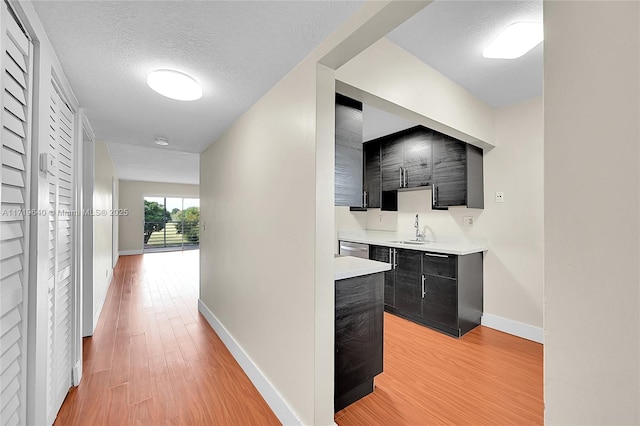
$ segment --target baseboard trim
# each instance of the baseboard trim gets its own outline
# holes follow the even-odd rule
[[[138,255],[143,254],[143,250],[142,249],[138,249],[136,250],[123,250],[119,251],[119,256],[134,255]]]
[[[106,300],[107,294],[112,282],[113,276],[113,269],[111,269],[106,280],[107,284],[102,294],[99,299],[97,307],[94,313],[93,320],[93,326],[91,336],[95,330],[97,326],[98,321]]]
[[[484,313],[482,317],[481,324],[484,326],[498,330],[512,335],[543,344],[544,342],[544,334],[542,328],[533,326],[498,316]]]
[[[215,331],[249,378],[283,425],[301,425],[302,422],[275,388],[232,336],[203,302],[199,298],[198,303],[199,311],[205,318],[214,331]]]
[[[73,368],[72,371],[72,380],[73,386],[79,386],[80,383],[82,378],[82,363],[83,365],[82,359],[80,359]]]

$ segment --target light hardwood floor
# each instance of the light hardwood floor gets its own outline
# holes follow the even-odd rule
[[[206,321],[197,311],[198,285],[198,251],[121,256],[94,337],[84,339],[84,370],[81,386],[71,389],[56,420],[56,425],[256,425],[279,424],[277,419]],[[459,341],[385,313],[384,373],[377,378],[375,392],[336,414],[335,420],[340,426],[357,425],[428,425],[451,424],[471,425],[542,424],[542,346],[480,326]]]
[[[278,420],[218,337],[197,310],[198,286],[198,251],[187,251],[120,257],[108,296],[94,336],[84,340],[84,370],[81,385],[71,390],[64,403],[56,421],[55,425],[119,425],[135,424],[144,425],[226,425],[279,424]]]
[[[543,390],[542,345],[522,339],[488,328],[480,326],[459,339],[454,339],[385,312],[384,351],[384,372],[375,378],[375,392],[337,413],[335,419],[338,426],[367,425],[517,425],[543,424]]]

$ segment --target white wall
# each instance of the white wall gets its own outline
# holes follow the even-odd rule
[[[94,144],[94,160],[93,212],[107,212],[107,214],[97,214],[92,217],[93,222],[93,329],[94,329],[102,309],[113,274],[112,254],[113,246],[113,223],[115,218],[111,214],[113,209],[112,200],[113,193],[112,180],[116,178],[114,166],[106,144],[102,141],[96,140]]]
[[[640,2],[568,2],[544,1],[545,43],[544,96],[545,148],[545,306],[545,424],[640,424],[640,322],[639,318],[640,202],[640,128]]]
[[[144,225],[144,197],[174,197],[199,198],[199,185],[160,183],[152,182],[119,180],[119,210],[128,210],[128,214],[118,217],[119,233],[119,249],[120,255],[141,254],[143,250],[144,243],[143,239]]]
[[[385,38],[383,38],[346,63],[336,71],[336,79],[374,96],[361,100],[375,107],[385,109],[375,102],[377,97],[388,101],[386,107],[398,106],[414,113],[409,115],[402,115],[403,111],[391,111],[410,121],[435,129],[483,147],[494,145],[493,109],[466,90]]]

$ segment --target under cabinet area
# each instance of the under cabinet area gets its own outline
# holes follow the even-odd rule
[[[370,259],[389,263],[392,269],[384,273],[384,307],[386,311],[427,326],[455,337],[461,336],[480,324],[483,310],[483,275],[482,252],[460,255],[447,254],[399,248],[370,245]]]

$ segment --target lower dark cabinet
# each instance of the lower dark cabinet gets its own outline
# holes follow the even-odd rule
[[[334,382],[334,411],[338,411],[373,391],[374,377],[383,371],[383,293],[384,277],[383,273],[372,274],[335,281],[335,359]]]
[[[384,306],[395,306],[395,271],[393,267],[392,260],[397,249],[386,247],[371,245],[369,249],[369,259],[392,264],[392,269],[384,272]]]
[[[395,307],[400,310],[408,314],[420,316],[422,313],[422,288],[421,284],[422,262],[422,252],[413,250],[397,249],[395,272]]]
[[[392,269],[384,274],[384,307],[386,311],[427,326],[455,337],[461,336],[480,324],[483,311],[483,272],[482,253],[457,256],[406,249],[399,249],[380,246],[370,246],[370,259],[392,263]]]
[[[422,301],[423,307],[422,317],[426,321],[432,323],[436,323],[449,330],[455,330],[457,326],[458,311],[457,294],[457,280],[455,279],[425,274],[425,294]]]

